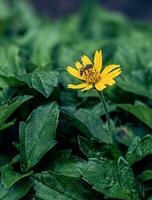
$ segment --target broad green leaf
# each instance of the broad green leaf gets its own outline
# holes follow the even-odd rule
[[[98,117],[105,115],[105,112],[102,104],[100,103],[96,104],[95,106],[91,107],[93,108],[89,111],[96,116],[100,116]],[[109,113],[115,111],[116,109],[117,108],[113,105],[108,105],[108,111]]]
[[[103,123],[101,119],[99,118],[101,117],[96,117],[92,114],[87,114],[89,113],[82,109],[79,109],[75,114],[76,119],[79,119],[88,129],[92,136],[94,136],[96,138],[100,139],[105,142],[107,142],[107,143],[111,141],[111,137],[105,130],[103,126]]]
[[[129,147],[127,152],[126,155],[126,159],[129,163],[131,165],[140,160],[149,155],[152,155],[152,135],[146,135],[145,137],[141,139],[138,137],[135,138],[132,143]]]
[[[43,26],[39,26],[39,27],[35,36],[33,39],[32,44],[31,62],[36,65],[42,67],[43,67],[52,62],[51,57],[52,48],[59,42],[59,32],[58,25],[54,24],[51,25],[51,24],[44,23]]]
[[[0,125],[2,125],[13,113],[19,106],[28,100],[32,98],[33,97],[29,95],[25,95],[23,96],[18,96],[9,101],[3,105],[0,106]]]
[[[5,165],[9,163],[11,159],[6,155],[0,154],[0,172],[4,165]]]
[[[0,91],[0,105],[5,103],[10,100],[16,91],[15,89],[7,87],[8,88],[5,88],[1,90]]]
[[[23,181],[19,181],[21,182],[17,183],[10,188],[9,189],[2,185],[2,183],[0,183],[0,199],[3,200],[19,200],[29,191],[31,187],[31,183],[29,181],[25,181],[25,180]]]
[[[10,87],[11,89],[11,87],[16,89],[17,88],[21,86],[23,86],[26,84],[21,80],[19,80],[23,78],[19,78],[21,77],[14,74],[8,74],[4,71],[0,73],[1,82],[2,81],[3,81],[5,85],[4,84],[3,88],[8,87]]]
[[[139,176],[138,174],[138,179],[141,181],[147,181],[152,180],[152,170],[145,170],[147,171],[143,171]]]
[[[148,126],[152,129],[152,109],[150,108],[146,105],[141,102],[136,102],[135,105],[129,104],[116,104],[116,106],[126,111],[131,113],[132,114]]]
[[[118,45],[118,47],[114,53],[114,57],[115,63],[116,63],[120,64],[123,70],[124,71],[128,73],[130,74],[128,75],[132,74],[129,72],[137,68],[138,65],[138,69],[136,70],[142,69],[142,67],[140,63],[139,58],[138,58],[136,49],[131,46],[133,46],[130,42],[129,44],[127,43],[124,44],[124,41],[121,41],[120,45]],[[124,76],[127,75],[128,74],[124,74]],[[121,74],[120,78],[122,76]],[[124,78],[126,77],[124,77],[122,77]]]
[[[120,153],[119,150],[116,149],[114,145],[110,144],[106,144],[95,140],[89,140],[85,138],[81,137],[78,138],[79,142],[80,150],[89,158],[103,157],[105,158],[114,159],[118,159],[120,157]]]
[[[58,122],[59,111],[58,106],[55,102],[49,104],[40,106],[32,112],[26,122],[21,122],[20,125],[19,133],[20,139],[21,162],[21,166],[24,171],[26,171],[38,163],[39,160],[43,157],[45,153],[51,149],[56,143],[55,139],[56,129]]]
[[[15,172],[12,165],[8,164],[4,166],[3,166],[1,170],[1,181],[3,185],[7,188],[10,188],[11,187],[17,182],[23,178],[28,176],[32,174],[32,172],[29,172],[25,174],[21,174],[17,172]]]
[[[152,93],[152,80],[151,76],[152,74],[152,70],[150,69],[135,69],[137,70],[133,70],[128,73],[129,72],[124,73],[126,72],[122,73],[125,74],[121,77],[119,77],[118,86],[124,90],[124,91],[131,92],[135,94],[143,96],[151,99]]]
[[[54,153],[55,154],[51,160],[52,160],[49,164],[49,165],[48,169],[58,174],[70,177],[80,177],[80,173],[78,169],[78,167],[80,167],[84,165],[85,161],[75,156],[72,156],[69,151],[61,151]]]
[[[30,88],[34,88],[35,89],[41,93],[46,97],[48,97],[51,93],[53,91],[54,87],[57,87],[58,81],[58,72],[54,71],[54,72],[49,70],[41,69],[39,68],[33,72],[25,75],[19,78],[19,79],[27,84]]]
[[[143,43],[135,44],[125,44],[124,46],[124,42],[123,40],[123,44],[119,45],[118,49],[115,54],[115,59],[117,64],[118,63],[121,65],[123,74],[122,72],[121,76],[118,79],[118,85],[124,90],[128,92],[131,92],[135,94],[141,95],[146,97],[151,98],[152,94],[152,75],[152,71],[150,67],[148,69],[147,64],[144,67],[141,62],[144,62],[143,61],[143,55],[140,62],[140,60],[139,55],[140,57],[140,51],[143,51],[143,47],[138,47],[141,45],[139,44],[143,45]],[[145,45],[144,48],[147,49],[147,45]],[[144,40],[146,37],[146,35],[143,36],[145,37]],[[133,41],[132,39],[131,43]]]
[[[94,115],[90,113],[90,114],[86,111],[82,109],[80,109],[74,114],[68,111],[64,110],[62,112],[66,118],[68,118],[74,126],[75,126],[87,137],[93,137],[98,139],[106,143],[110,143],[112,142],[112,138],[110,134],[105,128],[104,130],[102,119],[101,121],[100,117],[94,116]]]
[[[13,126],[15,124],[16,120],[12,120],[12,121],[5,123],[3,123],[0,127],[0,131],[8,128],[11,126]]]
[[[70,177],[65,176],[52,173],[53,172],[43,172],[40,174],[35,174],[33,177],[33,181],[34,189],[36,193],[36,198],[46,200],[51,200],[49,199],[58,200],[60,199],[65,200],[88,200],[101,199],[100,195],[95,192],[86,184],[80,178]]]
[[[126,161],[122,158],[119,159],[118,162],[110,160],[104,159],[99,159],[95,158],[89,160],[88,163],[85,168],[81,168],[80,170],[83,177],[88,183],[92,185],[93,189],[94,189],[104,194],[106,198],[131,200],[135,200],[140,199],[138,194],[136,182],[134,175],[131,169]]]
[[[21,60],[19,56],[19,47],[14,45],[10,45],[12,44],[8,45],[2,46],[0,48],[0,76],[1,74],[7,76],[15,74],[16,76],[19,75],[23,75],[21,74],[25,73],[25,69],[21,66]]]
[[[16,87],[28,85],[29,87],[34,89],[41,93],[42,94],[46,97],[48,97],[51,93],[53,91],[54,87],[57,87],[58,83],[58,72],[56,71],[52,71],[49,69],[39,68],[32,72],[27,74],[21,75],[23,76],[10,75],[2,74],[0,75],[3,80],[11,87]]]

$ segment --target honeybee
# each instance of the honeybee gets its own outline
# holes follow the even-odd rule
[[[80,70],[80,75],[82,76],[85,71],[91,69],[89,68],[93,68],[93,65],[91,64],[87,64],[89,65],[83,66]]]

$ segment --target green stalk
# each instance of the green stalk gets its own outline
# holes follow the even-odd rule
[[[103,93],[104,92],[100,92],[98,91],[99,96],[101,101],[103,105],[106,116],[106,118],[108,125],[109,132],[112,134],[110,120],[110,118],[107,106]]]

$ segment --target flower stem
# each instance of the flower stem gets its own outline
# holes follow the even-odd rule
[[[101,101],[103,105],[106,116],[106,118],[108,125],[109,132],[111,133],[111,129],[110,118],[107,106],[103,93],[104,92],[100,92],[98,91],[99,96]]]

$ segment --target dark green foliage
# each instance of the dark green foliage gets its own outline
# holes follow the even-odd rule
[[[22,174],[16,173],[11,165],[8,164],[4,166],[3,167],[1,170],[1,179],[2,183],[6,188],[10,188],[12,186],[21,179],[32,174],[31,172],[30,172],[26,174]]]
[[[152,30],[151,23],[141,22],[135,22],[115,12],[107,11],[99,6],[96,1],[87,1],[79,13],[56,19],[46,19],[42,16],[38,16],[26,0],[18,0],[10,1],[9,7],[5,0],[0,0],[0,7],[0,200],[96,200],[100,199],[145,200],[152,200],[152,138],[151,134],[152,124]],[[112,130],[112,135],[108,130],[104,110],[95,90],[84,92],[67,89],[67,83],[80,83],[66,72],[67,65],[73,66],[75,61],[79,60],[84,53],[91,57],[98,48],[103,50],[103,67],[111,63],[120,64],[123,73],[116,79],[116,85],[103,90],[110,114]]]
[[[151,121],[152,115],[152,109],[147,106],[144,104],[140,102],[136,102],[136,104],[135,105],[127,104],[118,104],[117,106],[126,111],[129,112],[134,115],[138,118],[144,123],[152,129],[152,125]]]
[[[138,175],[139,180],[143,181],[147,181],[152,179],[152,170],[145,170],[147,171],[143,171],[140,175]]]
[[[20,124],[20,128],[19,132],[20,136],[20,141],[21,161],[21,168],[25,171],[29,170],[32,167],[42,158],[44,154],[56,144],[55,137],[56,128],[58,123],[58,120],[59,112],[57,104],[53,102],[53,103],[41,106],[34,110],[29,117],[26,122],[21,122]]]
[[[127,162],[122,158],[119,159],[118,162],[112,161],[105,159],[99,159],[93,158],[92,160],[91,158],[85,168],[80,168],[83,178],[89,183],[93,186],[93,188],[100,192],[104,194],[106,199],[107,198],[124,199],[129,200],[140,199],[138,193],[137,188],[137,184],[132,171],[129,166]]]
[[[19,96],[13,99],[7,103],[3,105],[1,105],[0,110],[0,125],[2,125],[12,114],[20,105],[32,97],[28,95],[29,96]]]
[[[152,137],[151,135],[147,135],[142,139],[141,139],[137,137],[133,140],[132,144],[130,145],[126,154],[126,158],[127,160],[131,165],[136,162],[144,158],[149,155],[152,155]]]
[[[35,174],[35,176],[33,178],[34,188],[36,192],[36,197],[40,199],[48,200],[53,199],[74,200],[79,199],[79,200],[83,200],[87,199],[88,200],[92,200],[94,199],[94,195],[96,195],[96,199],[98,200],[100,196],[99,194],[92,190],[91,189],[86,183],[79,178],[74,177],[70,177],[62,175],[55,174],[51,172],[43,172],[40,174]]]
[[[10,188],[9,189],[2,185],[4,184],[0,183],[0,199],[5,200],[18,200],[22,198],[30,189],[31,188],[31,184],[30,182],[25,180],[26,181],[19,182],[15,184]]]
[[[81,137],[79,137],[79,142],[80,150],[89,158],[100,157],[98,158],[103,157],[105,157],[110,159],[114,158],[112,159],[118,159],[120,157],[120,153],[118,149],[113,145],[112,144],[108,144],[102,143],[96,140],[89,140],[85,138]]]

